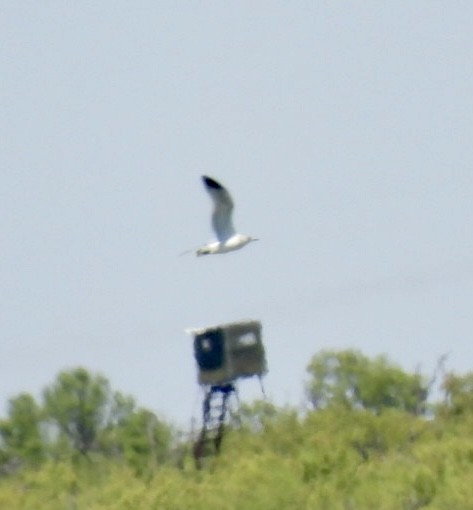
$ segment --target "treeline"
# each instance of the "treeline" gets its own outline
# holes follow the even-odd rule
[[[157,467],[168,458],[173,441],[173,427],[160,419],[151,411],[138,406],[133,398],[112,390],[109,382],[104,376],[91,374],[83,368],[61,372],[53,383],[44,389],[39,403],[27,392],[10,399],[8,406],[8,417],[0,421],[0,474],[12,473],[25,466],[37,466],[46,461],[81,456],[91,460],[91,455],[99,455],[106,458],[123,460],[135,468],[138,474],[145,469]]]
[[[445,372],[442,359],[435,373],[428,376],[404,371],[384,357],[370,358],[356,351],[324,351],[315,355],[308,364],[305,388],[307,397],[305,409],[280,408],[264,400],[241,406],[239,427],[227,431],[219,457],[208,458],[203,470],[195,469],[190,442],[180,438],[174,428],[148,410],[138,407],[133,399],[113,391],[105,378],[80,369],[62,373],[44,390],[40,403],[25,393],[10,400],[8,416],[0,423],[0,507],[12,510],[106,509],[161,510],[272,510],[327,508],[331,510],[473,509],[473,373],[462,375]],[[432,398],[434,387],[437,400]]]

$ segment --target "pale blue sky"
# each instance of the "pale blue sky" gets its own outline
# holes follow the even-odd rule
[[[0,160],[2,179],[0,202],[0,398],[3,409],[8,398],[24,390],[37,395],[61,370],[79,365],[104,374],[115,388],[135,396],[140,403],[181,424],[200,412],[191,340],[183,329],[246,318],[262,320],[269,367],[266,389],[273,401],[298,405],[302,400],[306,364],[319,349],[356,348],[371,356],[384,352],[406,369],[431,371],[441,353],[450,352],[448,367],[463,372],[473,368],[473,151],[473,6],[472,2],[396,1],[316,2],[122,2],[0,2]],[[210,201],[199,179],[204,172],[228,186],[236,201],[235,222],[240,231],[262,239],[238,252],[200,259],[176,254],[210,240]],[[243,399],[260,395],[257,381],[241,384]]]

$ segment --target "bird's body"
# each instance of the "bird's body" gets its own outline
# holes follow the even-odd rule
[[[198,249],[196,253],[198,256],[210,254],[220,254],[239,249],[243,247],[250,242],[257,240],[249,236],[244,235],[240,234],[236,234],[231,237],[225,241],[216,241],[208,244]]]
[[[200,248],[196,251],[197,256],[211,254],[219,254],[240,249],[250,242],[258,239],[249,236],[237,233],[234,228],[232,221],[233,201],[228,191],[219,183],[210,177],[202,176],[204,184],[214,203],[214,207],[212,215],[212,226],[218,239]]]

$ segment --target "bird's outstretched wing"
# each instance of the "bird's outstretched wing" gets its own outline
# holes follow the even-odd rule
[[[222,242],[226,240],[235,234],[235,230],[232,221],[233,201],[228,191],[219,183],[210,177],[202,176],[204,184],[214,203],[214,209],[212,215],[212,225],[218,240]]]

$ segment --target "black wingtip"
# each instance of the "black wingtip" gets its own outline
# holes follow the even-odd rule
[[[215,180],[207,176],[203,175],[202,178],[203,181],[205,185],[209,188],[219,189],[223,189],[223,186],[220,184]]]

